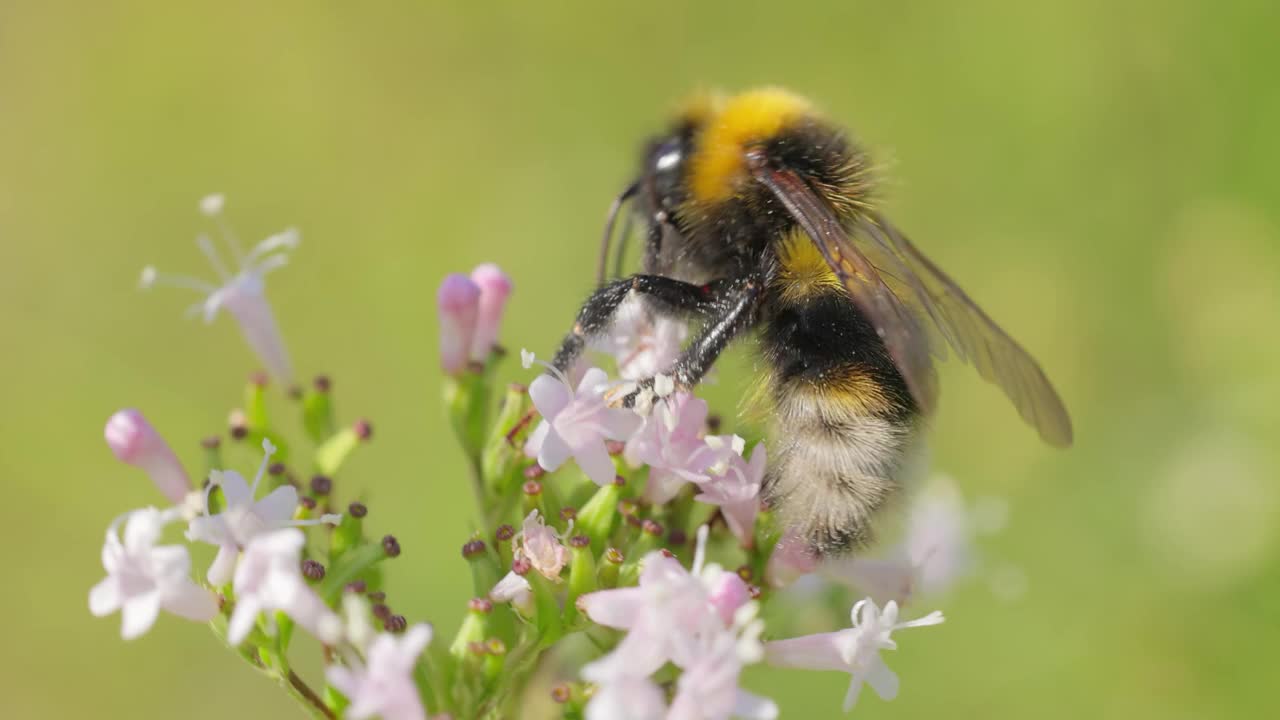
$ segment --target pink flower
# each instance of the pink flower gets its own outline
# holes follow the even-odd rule
[[[695,500],[719,506],[730,530],[744,547],[752,544],[755,521],[760,509],[759,495],[767,463],[767,453],[763,443],[758,443],[752,452],[749,463],[741,454],[742,439],[732,435],[731,438],[707,438],[708,443],[714,445],[713,440],[737,451],[721,455],[725,458],[710,469],[706,480],[699,482],[700,491]]]
[[[548,527],[535,509],[525,518],[522,530],[517,537],[512,539],[513,554],[516,559],[527,561],[531,568],[553,582],[560,582],[560,573],[570,559],[570,552],[561,542],[555,530]],[[512,602],[523,607],[529,602],[532,588],[527,580],[512,570],[499,581],[489,593],[490,599],[496,602]]]
[[[480,290],[480,295],[475,323],[475,329],[470,348],[470,359],[477,362],[484,362],[490,355],[497,339],[507,300],[513,288],[512,280],[496,264],[482,264],[473,270],[470,277],[473,282]]]
[[[718,720],[733,717],[755,720],[772,720],[778,717],[778,707],[772,700],[754,694],[739,687],[739,676],[745,664],[758,661],[761,655],[758,637],[761,626],[757,623],[740,636],[731,632],[712,632],[701,637],[701,645],[693,655],[694,659],[685,667],[677,682],[677,690],[666,720]]]
[[[139,410],[125,409],[114,413],[107,422],[104,432],[106,442],[119,460],[144,470],[169,501],[175,504],[182,504],[192,487],[188,476],[170,447],[147,420]]]
[[[205,622],[211,620],[218,612],[217,600],[211,592],[193,583],[189,577],[190,561],[187,549],[181,545],[155,546],[163,527],[177,517],[174,511],[161,512],[153,507],[132,512],[114,521],[107,531],[101,559],[108,576],[92,588],[89,594],[89,606],[91,614],[101,617],[119,610],[123,613],[122,637],[131,639],[141,635],[152,627],[161,609],[191,620]],[[126,523],[122,542],[119,532],[121,522]]]
[[[537,458],[539,465],[548,471],[555,471],[572,456],[586,475],[599,486],[613,482],[617,474],[605,440],[625,440],[639,429],[643,419],[630,409],[609,407],[604,394],[611,388],[604,371],[592,367],[585,374],[575,390],[559,372],[539,376],[530,386],[530,395],[536,408],[543,418],[526,443],[525,454]]]
[[[818,634],[767,643],[765,649],[768,662],[776,666],[821,670],[837,670],[851,673],[851,682],[843,704],[846,713],[854,706],[863,683],[868,684],[882,699],[891,700],[898,694],[899,678],[883,662],[879,651],[898,647],[890,636],[895,630],[940,624],[945,620],[941,612],[936,611],[920,619],[898,623],[898,605],[891,600],[881,611],[872,599],[866,598],[853,606],[851,613],[852,628],[836,632]]]
[[[464,275],[455,273],[445,277],[437,293],[437,302],[440,326],[440,353],[442,367],[446,373],[457,374],[465,368],[475,336],[476,319],[479,312],[482,290],[472,279]]]
[[[582,671],[586,679],[609,678],[620,674],[649,675],[669,660],[681,666],[692,660],[689,649],[700,635],[716,627],[723,629],[731,623],[739,609],[749,601],[749,592],[740,578],[716,565],[703,566],[707,528],[699,528],[698,544],[692,571],[686,569],[674,558],[655,551],[644,557],[638,586],[588,593],[579,599],[579,605],[591,620],[605,626],[629,631],[612,653],[585,666]]]
[[[280,611],[325,643],[332,644],[341,638],[343,625],[341,620],[307,584],[301,573],[301,551],[307,542],[301,531],[293,527],[259,535],[250,542],[235,570],[234,585],[236,604],[228,625],[227,638],[232,645],[239,645],[248,635],[261,612]]]
[[[972,568],[973,524],[957,487],[950,480],[942,479],[935,482],[918,497],[911,508],[904,540],[884,557],[854,557],[827,563],[823,568],[823,575],[832,580],[855,587],[879,602],[894,600],[905,605],[917,594],[935,594],[946,590]]]
[[[220,195],[211,195],[201,200],[201,210],[217,223],[234,262],[234,272],[228,269],[209,238],[203,235],[197,238],[197,244],[212,266],[221,284],[217,285],[189,277],[161,275],[151,265],[143,270],[141,284],[145,289],[160,284],[194,290],[205,294],[205,301],[191,309],[202,314],[206,323],[212,322],[220,310],[225,309],[235,318],[247,343],[275,379],[287,387],[293,382],[292,366],[270,306],[265,297],[265,275],[287,264],[289,251],[297,247],[300,241],[299,232],[291,228],[263,240],[246,254],[242,250],[236,237],[222,217],[224,198]]]
[[[282,485],[260,500],[255,500],[256,491],[275,448],[264,438],[263,443],[264,456],[251,486],[236,471],[211,471],[209,493],[216,487],[221,487],[226,508],[217,515],[208,515],[207,495],[204,514],[191,520],[186,534],[188,539],[219,546],[219,550],[207,573],[207,580],[214,586],[222,585],[231,580],[234,566],[240,551],[256,536],[282,528],[323,523],[336,524],[342,519],[340,515],[327,514],[318,520],[293,520],[298,503],[297,490],[290,485]]]
[[[420,656],[432,638],[432,627],[426,624],[416,624],[400,637],[384,633],[378,635],[369,646],[366,666],[349,668],[333,664],[326,671],[326,679],[351,701],[343,716],[358,720],[377,716],[385,720],[423,720],[426,716],[414,679],[414,669]]]
[[[525,518],[520,539],[520,547],[516,549],[516,556],[528,560],[534,569],[550,580],[558,581],[561,570],[569,562],[570,552],[561,542],[555,530],[548,527],[535,509]]]
[[[657,403],[642,427],[626,444],[624,457],[631,466],[648,465],[649,471],[645,493],[648,500],[658,504],[670,501],[687,482],[702,482],[707,480],[706,470],[721,459],[721,455],[708,446],[703,438],[708,410],[707,402],[686,393],[672,395],[666,402]]]
[[[624,301],[615,314],[613,326],[608,334],[592,342],[592,349],[608,353],[615,358],[620,378],[634,381],[653,376],[666,371],[674,364],[688,333],[688,327],[686,323],[677,319],[652,313],[641,298],[633,296]]]

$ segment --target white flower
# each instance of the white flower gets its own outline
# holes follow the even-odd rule
[[[273,377],[284,386],[292,385],[293,379],[292,367],[272,310],[265,297],[265,275],[287,264],[289,251],[297,247],[300,241],[298,230],[291,228],[266,238],[246,254],[222,217],[223,201],[222,195],[210,195],[200,202],[201,211],[215,220],[223,236],[234,263],[234,272],[225,264],[208,236],[200,235],[196,243],[208,259],[219,279],[217,285],[195,278],[158,273],[154,267],[144,267],[140,283],[145,289],[160,284],[194,290],[205,295],[205,300],[191,309],[210,323],[224,307],[236,319],[247,342]]]
[[[768,663],[777,666],[822,670],[837,670],[851,673],[851,682],[843,704],[846,713],[854,706],[863,683],[868,684],[882,699],[890,700],[897,696],[899,684],[897,675],[884,664],[879,651],[898,647],[891,637],[892,632],[906,628],[941,624],[944,620],[943,613],[936,611],[920,619],[898,623],[898,605],[891,600],[881,611],[870,597],[853,605],[851,613],[852,628],[836,632],[818,634],[766,643],[765,650]]]
[[[163,527],[177,517],[174,512],[162,512],[154,508],[144,508],[118,518],[108,528],[101,559],[108,576],[90,590],[89,599],[90,612],[99,617],[122,610],[122,637],[131,639],[145,633],[154,623],[161,609],[193,621],[208,621],[218,613],[216,597],[208,590],[193,583],[189,577],[190,561],[187,549],[181,545],[155,546]],[[121,522],[126,522],[123,541],[118,533]]]
[[[551,373],[538,376],[530,386],[529,392],[535,406],[543,418],[526,443],[525,454],[537,458],[539,465],[550,472],[556,470],[572,456],[586,475],[600,487],[614,481],[616,471],[605,440],[626,440],[641,427],[642,419],[633,410],[609,407],[605,394],[611,387],[604,372],[594,367],[587,371],[575,390],[564,376],[549,366]]]
[[[351,701],[344,716],[357,720],[377,716],[385,720],[423,720],[426,716],[413,675],[418,658],[431,640],[433,628],[425,623],[412,626],[401,638],[386,633],[380,634],[370,643],[366,666],[348,668],[332,664],[326,671],[327,680]]]
[[[256,536],[248,545],[235,571],[233,588],[235,592],[236,604],[228,625],[228,641],[236,646],[248,636],[259,613],[274,611],[284,612],[298,625],[306,629],[326,644],[336,643],[343,634],[343,622],[307,584],[301,573],[301,552],[306,542],[302,532],[292,527]]]
[[[224,584],[231,579],[236,559],[239,553],[254,537],[280,528],[321,523],[337,524],[341,518],[337,515],[325,514],[320,520],[300,521],[292,520],[298,504],[297,490],[289,485],[279,487],[260,500],[255,500],[256,491],[275,448],[264,438],[263,443],[264,457],[250,486],[239,473],[230,470],[211,472],[209,492],[215,487],[222,487],[225,506],[223,513],[208,515],[207,498],[204,514],[191,520],[187,533],[188,540],[203,542],[219,546],[219,551],[207,574],[208,581],[215,586]]]

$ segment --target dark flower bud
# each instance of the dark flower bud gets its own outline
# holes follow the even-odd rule
[[[389,558],[395,558],[401,554],[401,548],[396,538],[390,534],[383,537],[381,542],[384,551]]]
[[[366,516],[368,511],[366,506],[359,502],[352,502],[348,507],[348,511],[351,516],[358,519]]]
[[[322,580],[325,576],[325,569],[323,565],[315,560],[308,559],[301,562],[301,572],[308,580],[315,581]]]
[[[310,481],[310,488],[312,493],[323,496],[329,494],[332,489],[332,481],[328,476],[322,475],[314,475]]]
[[[397,634],[404,632],[407,628],[407,619],[402,615],[394,615],[384,621],[384,628],[389,632]]]
[[[367,441],[371,438],[373,430],[371,423],[366,419],[359,419],[353,426],[354,431],[358,439],[362,441]]]

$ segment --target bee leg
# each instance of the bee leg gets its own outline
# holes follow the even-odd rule
[[[642,294],[652,301],[654,310],[671,314],[713,316],[723,303],[724,294],[733,281],[717,281],[704,285],[697,285],[658,275],[635,275],[602,286],[591,295],[580,310],[573,330],[566,336],[552,361],[552,365],[562,372],[567,372],[582,352],[588,338],[608,331],[612,325],[617,309],[632,292]]]
[[[706,287],[713,288],[712,312],[707,315],[708,322],[691,344],[684,349],[668,373],[677,390],[688,390],[700,382],[730,341],[755,324],[757,317],[756,311],[763,284],[759,279],[753,278],[714,282]],[[622,399],[623,406],[632,407],[641,393],[653,390],[656,378],[647,378],[637,382],[637,388]]]

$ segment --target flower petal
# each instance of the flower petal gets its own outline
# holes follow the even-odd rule
[[[577,602],[590,619],[601,625],[617,629],[628,629],[634,624],[644,603],[644,591],[635,587],[618,589],[603,590],[582,595]]]
[[[613,482],[617,475],[616,469],[612,459],[604,443],[598,440],[594,440],[574,449],[573,454],[583,472],[594,482],[601,487],[605,486]]]
[[[533,380],[529,387],[529,393],[532,400],[539,413],[547,420],[552,420],[567,407],[572,399],[572,395],[561,380],[549,374],[543,374]]]
[[[213,593],[191,582],[187,582],[168,589],[162,601],[163,608],[169,612],[183,618],[199,622],[206,622],[214,618],[218,613],[218,605]]]
[[[122,637],[127,640],[135,638],[143,634],[152,627],[159,614],[160,606],[160,595],[158,589],[126,599],[122,607]]]
[[[232,579],[239,553],[239,549],[233,544],[228,543],[221,545],[217,554],[206,575],[208,582],[215,587],[224,585]]]
[[[292,518],[297,509],[298,499],[297,491],[292,485],[283,485],[253,504],[253,513],[262,519],[267,529],[274,529],[287,524]]]
[[[739,689],[736,695],[732,715],[747,720],[773,720],[779,716],[779,709],[774,700]]]
[[[219,483],[222,490],[227,507],[237,507],[251,504],[253,500],[248,483],[241,474],[233,470],[228,470],[220,472]]]
[[[227,640],[233,646],[239,645],[248,635],[252,629],[261,608],[261,602],[253,595],[246,595],[238,598],[232,615],[228,623]]]
[[[551,430],[544,437],[538,452],[538,464],[547,471],[556,471],[572,454],[571,449],[555,431]]]
[[[765,643],[766,661],[773,666],[820,670],[833,670],[848,671],[849,667],[839,650],[841,639],[847,639],[848,634],[858,632],[854,630],[844,630],[836,632],[823,633]]]
[[[122,596],[119,578],[112,576],[108,576],[91,588],[89,595],[89,609],[92,614],[99,617],[111,614],[120,608],[122,601]]]
[[[865,673],[865,681],[876,693],[880,698],[887,701],[896,698],[899,688],[899,677],[877,657]]]

